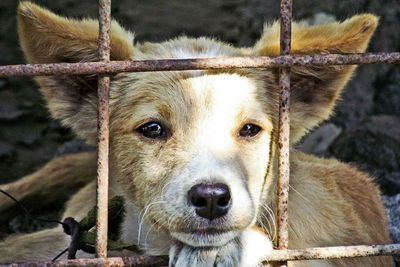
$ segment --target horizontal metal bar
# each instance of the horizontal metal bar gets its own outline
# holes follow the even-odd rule
[[[279,250],[274,250],[265,260],[266,262],[279,261],[311,260],[320,259],[350,258],[357,257],[391,255],[400,255],[400,244],[388,244],[386,245],[373,245],[347,246],[323,247],[299,249]],[[0,267],[28,267],[53,266],[93,266],[102,264],[104,265],[108,264],[114,266],[163,266],[168,265],[168,256],[133,256],[131,257],[125,257],[87,259],[65,260],[54,262],[48,262],[44,261],[40,262],[20,263],[0,264]]]
[[[151,60],[137,61],[117,61],[105,62],[71,63],[39,64],[12,65],[0,66],[0,78],[10,76],[43,76],[68,74],[72,75],[91,74],[112,74],[122,72],[138,72],[161,71],[193,70],[214,69],[239,68],[255,68],[278,67],[290,67],[296,65],[344,65],[361,64],[400,63],[400,52],[394,52],[392,53],[376,53],[354,54],[337,54],[315,55],[288,55],[272,57],[238,57],[216,58],[178,59]]]
[[[143,267],[148,266],[168,266],[168,256],[134,256],[132,257],[123,257],[101,258],[84,259],[66,260],[58,261],[54,262],[50,261],[46,261],[23,263],[0,264],[0,267],[44,267],[51,266],[53,267],[70,266],[116,266],[114,267],[123,266],[139,266]]]
[[[284,261],[322,259],[352,258],[353,257],[377,256],[388,255],[400,255],[400,244],[390,244],[386,245],[376,245],[368,246],[369,245],[352,246],[321,247],[313,248],[300,249],[278,250],[274,250],[272,254],[264,261]]]

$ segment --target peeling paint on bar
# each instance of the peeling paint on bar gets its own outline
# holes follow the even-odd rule
[[[299,249],[279,250],[274,250],[269,257],[265,258],[265,262],[280,261],[310,260],[319,259],[327,259],[346,258],[372,256],[393,255],[400,255],[400,244],[389,244],[385,245],[372,245],[325,247]],[[92,259],[63,260],[54,262],[48,261],[35,262],[0,264],[0,267],[30,267],[59,266],[133,266],[168,266],[168,256],[133,256],[131,257],[116,257],[104,259],[100,258]]]
[[[343,258],[362,257],[371,256],[394,255],[400,255],[400,244],[388,244],[386,245],[375,245],[367,246],[369,245],[351,246],[323,247],[300,249],[278,250],[274,250],[270,256],[265,260],[266,262],[271,261],[286,261],[301,260],[324,259],[334,259]]]
[[[0,264],[0,267],[57,267],[74,266],[78,267],[83,266],[116,266],[114,267],[123,266],[139,266],[143,267],[150,266],[168,266],[168,256],[135,256],[133,257],[121,257],[103,258],[85,259],[65,260],[53,262],[49,261],[34,262],[24,263]]]
[[[289,55],[291,51],[291,35],[292,13],[292,0],[281,0],[280,5],[280,54],[283,55]]]
[[[342,65],[365,64],[400,64],[400,52],[394,52],[390,53],[341,54],[307,55],[289,55],[270,57],[237,57],[215,58],[179,59],[155,60],[133,61],[90,62],[84,63],[66,63],[44,64],[35,64],[13,65],[0,66],[0,78],[11,76],[38,76],[61,75],[109,74],[113,74],[123,72],[142,72],[165,71],[199,70],[210,69],[249,68],[288,67],[299,65],[307,66],[314,65]]]
[[[97,199],[96,239],[96,256],[100,258],[107,258],[108,221],[108,194],[109,158],[109,95],[110,77],[99,74],[98,81],[98,141],[97,174],[97,189],[96,193]],[[110,62],[110,40],[111,18],[111,0],[99,0],[99,56],[101,61],[106,62]]]
[[[280,79],[279,78],[280,95],[279,118],[278,152],[278,178],[277,197],[278,203],[277,207],[278,237],[278,249],[288,249],[288,216],[289,182],[290,170],[289,161],[290,145],[289,141],[290,131],[290,119],[289,115],[290,109],[290,68],[282,68],[279,73]]]
[[[282,67],[279,71],[279,86],[280,90],[279,107],[279,126],[278,130],[279,134],[278,139],[278,170],[277,193],[277,216],[278,238],[278,249],[288,249],[289,243],[288,216],[289,185],[290,169],[289,155],[290,149],[290,118],[289,114],[290,110],[290,67]],[[289,55],[291,51],[291,35],[292,13],[292,0],[281,0],[280,5],[280,55]],[[287,261],[283,261],[276,263],[282,267],[287,266]]]

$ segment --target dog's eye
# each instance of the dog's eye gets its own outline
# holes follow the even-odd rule
[[[262,129],[258,126],[253,124],[245,124],[241,129],[239,132],[239,135],[242,137],[253,137],[257,135],[261,130]]]
[[[150,121],[152,122],[148,122],[140,126],[137,130],[139,133],[148,138],[155,139],[160,138],[164,138],[166,135],[164,128],[161,123],[154,121]]]

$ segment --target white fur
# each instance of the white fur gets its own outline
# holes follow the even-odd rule
[[[163,232],[159,231],[147,223],[143,218],[144,214],[141,214],[136,206],[130,203],[129,203],[125,205],[126,212],[124,222],[123,220],[121,235],[122,233],[121,239],[128,244],[136,244],[142,249],[149,255],[166,255],[171,245],[171,239],[169,235]]]
[[[193,185],[206,182],[219,183],[224,183],[229,186],[232,197],[232,206],[225,221],[225,227],[229,228],[239,224],[241,229],[234,229],[217,235],[193,234],[174,232],[173,236],[182,242],[195,246],[215,246],[227,243],[235,237],[244,229],[254,222],[258,208],[262,185],[268,162],[271,123],[263,111],[262,107],[255,100],[256,85],[249,78],[240,76],[236,74],[223,74],[219,75],[206,75],[188,78],[185,89],[194,91],[196,102],[200,105],[198,117],[195,125],[196,129],[190,143],[185,152],[189,160],[176,174],[171,184],[166,186],[164,209],[170,214],[178,213],[183,214],[192,213],[192,223],[198,219],[194,213],[194,208],[187,204],[187,193]],[[240,140],[238,133],[245,123],[258,123],[264,130],[260,135],[260,139],[255,142]],[[241,142],[245,142],[246,147],[250,146],[252,153],[263,156],[246,162],[246,165],[241,165],[237,158],[244,156]]]
[[[242,233],[241,238],[242,248],[241,252],[240,267],[252,267],[257,266],[261,264],[262,260],[272,253],[273,247],[271,240],[264,234],[252,229],[248,229]]]

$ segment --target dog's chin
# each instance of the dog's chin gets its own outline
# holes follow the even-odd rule
[[[193,232],[189,233],[181,232],[171,232],[171,236],[176,239],[183,243],[193,247],[211,247],[222,246],[236,237],[239,233],[235,231],[203,231],[199,232]]]

